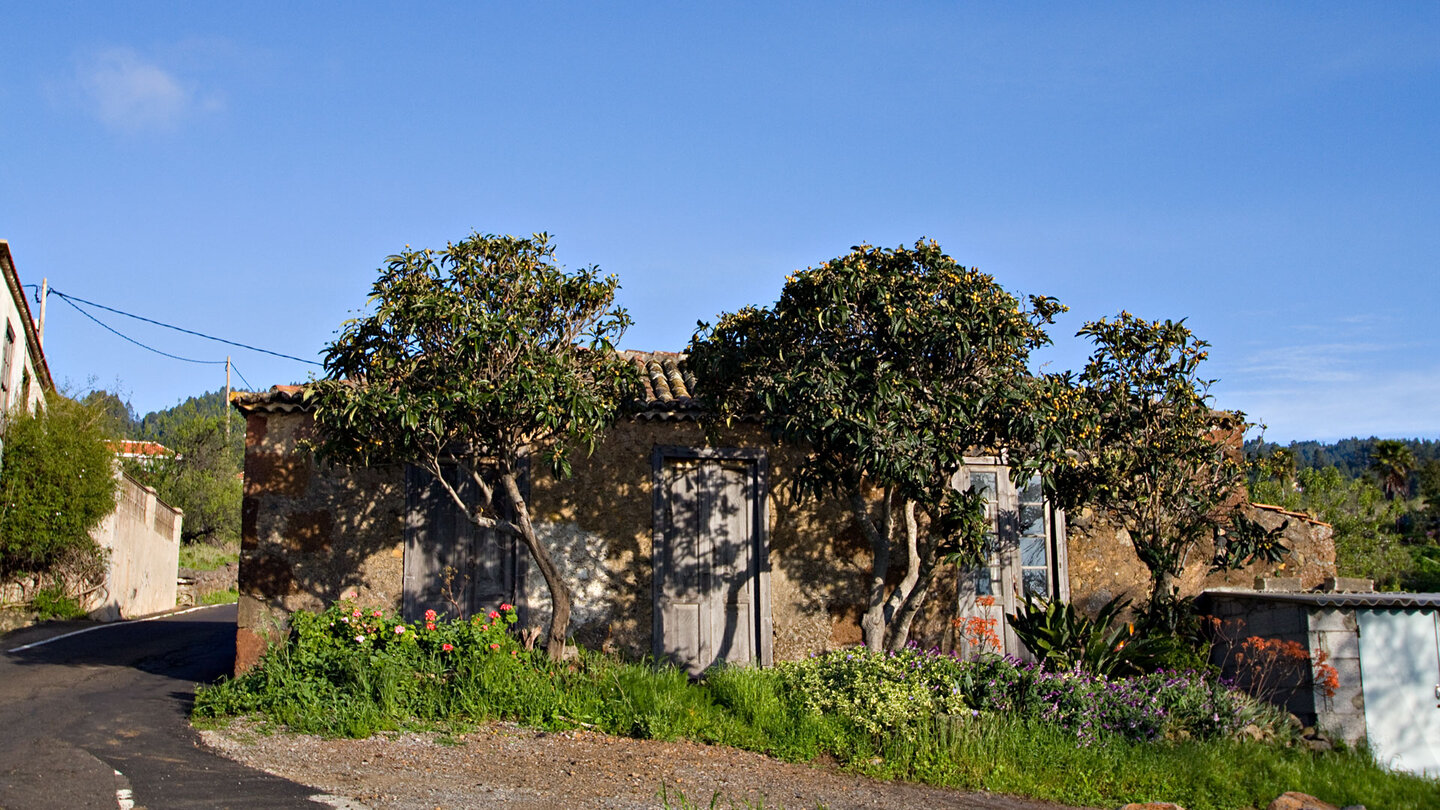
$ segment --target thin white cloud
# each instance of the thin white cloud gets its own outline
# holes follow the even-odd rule
[[[122,132],[171,131],[197,112],[215,110],[224,106],[214,94],[202,94],[196,86],[128,48],[111,48],[95,54],[80,64],[76,74],[76,86],[87,111],[107,127]]]

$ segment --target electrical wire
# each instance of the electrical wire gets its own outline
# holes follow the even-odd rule
[[[75,301],[127,317],[217,342],[298,362],[319,366],[324,365],[319,362],[277,352],[221,338],[154,320],[63,293],[54,288],[50,288],[49,293],[59,296],[80,311],[85,312],[75,305]],[[102,323],[88,313],[84,313],[100,324]],[[161,354],[167,354],[152,348],[151,350]],[[127,337],[126,339],[143,346],[137,342]],[[121,333],[109,329],[117,335]],[[211,362],[209,361],[191,361],[195,362]]]
[[[229,368],[236,374],[245,385],[247,389],[254,390],[253,387],[239,370],[237,366],[232,361]]]
[[[145,344],[126,335],[106,324],[70,300],[68,296],[61,295],[61,298],[83,315],[113,334],[131,343],[154,353],[173,359],[196,364],[223,364],[227,361],[202,360],[183,357],[169,353]]]

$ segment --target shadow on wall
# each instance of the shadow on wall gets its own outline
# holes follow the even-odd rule
[[[248,417],[239,587],[242,599],[239,627],[256,632],[267,632],[267,621],[283,625],[284,615],[299,609],[319,610],[352,590],[366,603],[399,606],[402,582],[405,497],[403,470],[397,466],[365,469],[323,465],[298,443],[314,436],[314,424],[308,413],[249,413]]]

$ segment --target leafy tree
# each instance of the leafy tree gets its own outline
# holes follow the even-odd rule
[[[159,443],[174,452],[173,456],[126,460],[125,468],[130,475],[145,484],[154,487],[162,500],[185,511],[181,540],[219,545],[239,542],[244,436],[243,425],[233,425],[227,438],[225,421],[229,416],[223,392],[218,390],[187,399],[171,408],[149,413],[137,423],[135,434],[138,438]]]
[[[1238,454],[1226,450],[1246,427],[1243,414],[1213,411],[1207,391],[1212,382],[1198,375],[1208,344],[1193,335],[1182,321],[1147,321],[1123,311],[1117,318],[1089,322],[1077,333],[1093,341],[1093,352],[1078,380],[1073,399],[1058,401],[1065,429],[1064,454],[1051,455],[1051,487],[1058,502],[1070,506],[1087,503],[1105,508],[1123,523],[1150,575],[1150,595],[1145,610],[1146,624],[1161,632],[1174,632],[1179,578],[1195,545],[1227,521],[1225,506],[1240,493],[1244,469]]]
[[[1399,525],[1406,510],[1405,501],[1387,498],[1374,482],[1364,477],[1348,479],[1340,469],[1333,466],[1320,469],[1302,469],[1297,473],[1298,485],[1287,489],[1272,477],[1263,477],[1250,485],[1252,500],[1276,504],[1291,510],[1306,512],[1332,525],[1336,550],[1336,568],[1340,575],[1373,579],[1380,589],[1397,589],[1407,581],[1415,564],[1406,548]]]
[[[548,654],[557,659],[563,654],[571,608],[571,592],[547,549],[538,538],[518,481],[523,457],[539,451],[561,476],[569,472],[569,455],[575,447],[592,448],[634,382],[631,367],[620,359],[611,346],[630,322],[624,310],[614,304],[617,277],[601,277],[595,266],[568,273],[553,263],[553,247],[545,233],[526,238],[475,234],[440,251],[408,249],[388,258],[371,290],[372,313],[347,322],[325,354],[326,378],[308,388],[322,434],[316,448],[321,456],[347,464],[411,463],[428,471],[476,526],[514,533],[525,543],[549,587],[553,610],[547,637]],[[466,503],[441,471],[453,462],[479,493],[478,503]]]
[[[87,392],[79,401],[83,404],[98,411],[100,419],[99,427],[109,439],[130,438],[135,436],[139,426],[139,421],[130,403],[117,394],[100,389]]]
[[[1380,440],[1375,442],[1371,450],[1370,470],[1375,473],[1386,496],[1393,499],[1408,493],[1410,472],[1415,466],[1414,454],[1404,442],[1396,440]]]
[[[117,491],[112,455],[101,427],[105,417],[102,409],[88,407],[53,392],[47,398],[47,406],[33,414],[20,410],[9,413],[3,427],[4,457],[0,472],[0,580],[8,580],[21,573],[46,573],[72,555],[95,560],[100,551],[89,533],[115,508]]]
[[[911,248],[885,249],[864,245],[821,266],[792,274],[774,308],[748,308],[721,316],[713,327],[703,324],[690,343],[688,362],[705,385],[706,403],[725,419],[757,413],[775,438],[810,449],[793,480],[801,497],[829,493],[849,502],[853,519],[873,549],[867,604],[861,623],[866,645],[873,650],[902,647],[940,563],[981,558],[984,529],[981,496],[952,486],[967,453],[1028,443],[1029,351],[1049,342],[1042,326],[1064,309],[1051,298],[1032,297],[1028,309],[985,274],[959,265],[935,243],[921,240]],[[904,577],[892,587],[889,568],[894,557],[906,565]]]
[[[126,469],[132,476],[155,489],[162,500],[183,510],[182,541],[222,544],[238,541],[240,529],[240,507],[243,493],[240,475],[243,468],[243,456],[233,442],[226,439],[224,425],[218,418],[197,415],[176,425],[168,435],[167,447],[176,453],[169,457],[127,461]]]

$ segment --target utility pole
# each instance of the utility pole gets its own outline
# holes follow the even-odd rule
[[[39,307],[39,317],[37,327],[38,339],[41,349],[43,349],[46,315],[46,306],[48,299],[48,277],[42,279]]]
[[[227,448],[228,448],[231,433],[230,422],[231,373],[231,357],[227,355],[226,362],[226,373],[225,396],[222,406],[225,413],[225,423]]]

